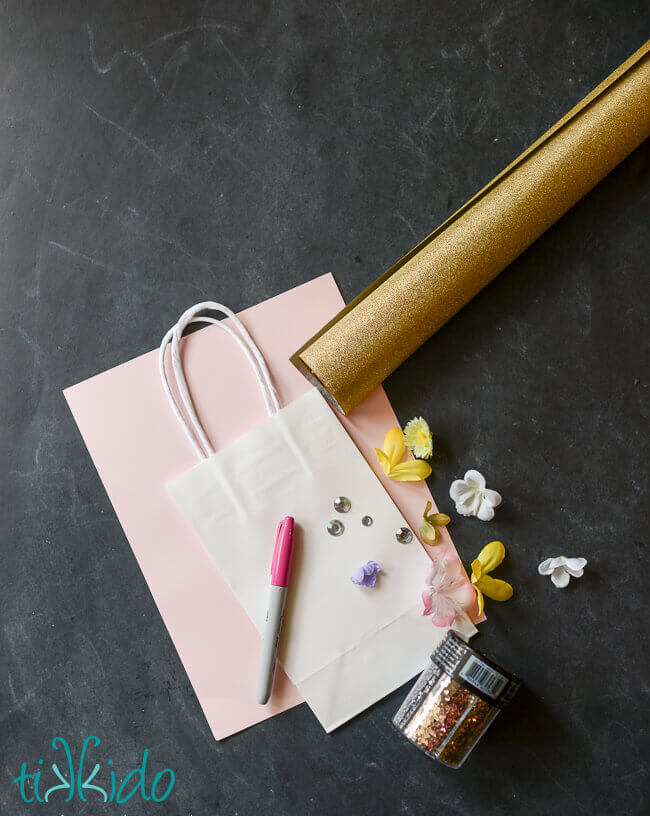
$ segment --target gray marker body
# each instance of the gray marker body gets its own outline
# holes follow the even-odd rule
[[[257,688],[257,700],[261,705],[266,704],[270,696],[274,675],[279,640],[287,591],[286,587],[271,585],[270,589],[266,622],[264,633],[263,646]]]

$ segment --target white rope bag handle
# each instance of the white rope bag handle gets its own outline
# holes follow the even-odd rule
[[[269,417],[280,410],[280,403],[265,360],[246,328],[236,315],[227,307],[218,303],[209,301],[194,305],[184,312],[178,321],[163,337],[159,350],[159,369],[162,385],[172,409],[200,459],[205,459],[216,453],[206,434],[196,413],[184,373],[180,351],[180,340],[185,329],[193,323],[207,323],[217,325],[233,337],[244,352],[256,376]],[[172,369],[181,400],[190,419],[191,425],[187,422],[172,393],[167,377],[165,366],[165,357],[166,347],[171,342]],[[237,331],[223,321],[210,316],[198,315],[206,310],[219,312],[231,320]]]

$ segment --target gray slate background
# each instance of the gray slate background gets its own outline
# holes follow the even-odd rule
[[[419,413],[429,418],[442,452],[430,484],[443,509],[450,510],[448,483],[475,465],[506,498],[490,526],[453,517],[452,535],[466,562],[490,539],[502,538],[509,552],[500,574],[517,589],[512,602],[490,605],[478,644],[524,678],[526,688],[459,773],[437,766],[403,741],[389,724],[407,686],[328,737],[304,705],[219,744],[215,742],[61,394],[61,389],[157,346],[161,333],[189,303],[216,297],[238,310],[329,270],[349,300],[477,190],[643,42],[650,20],[644,0],[397,2],[92,2],[0,2],[1,444],[2,637],[0,810],[5,814],[296,814],[444,814],[448,816],[640,814],[648,812],[648,658],[644,642],[648,564],[646,552],[648,147],[641,148],[388,380],[386,388],[402,422]],[[51,738],[64,735],[76,751],[94,733],[122,770],[137,766],[145,747],[152,749],[151,768],[174,767],[178,786],[165,806],[133,801],[127,806],[21,805],[11,781],[23,762],[52,761]],[[540,559],[559,554],[586,556],[590,563],[585,577],[561,593],[535,571]]]

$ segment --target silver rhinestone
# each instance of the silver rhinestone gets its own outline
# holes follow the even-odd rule
[[[350,511],[351,505],[350,501],[347,497],[342,496],[335,498],[333,504],[335,511],[341,513],[346,513]]]
[[[361,522],[363,526],[367,527],[372,526],[373,522],[372,516],[366,515],[362,517]]]
[[[344,526],[342,522],[337,519],[328,522],[327,527],[328,532],[333,536],[340,536],[344,531]]]
[[[413,535],[410,529],[406,527],[401,527],[396,531],[395,536],[398,542],[405,544],[409,543],[412,539]]]

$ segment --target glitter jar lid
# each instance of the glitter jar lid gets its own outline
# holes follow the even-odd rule
[[[450,630],[431,656],[431,660],[461,685],[465,685],[474,693],[492,705],[503,708],[510,702],[520,687],[520,680],[514,675],[506,671],[496,663],[468,645],[459,635]]]

